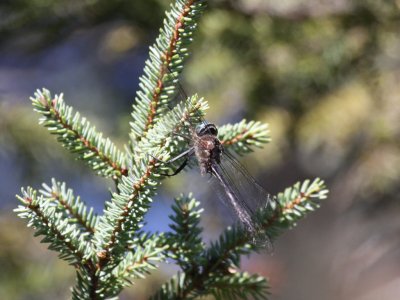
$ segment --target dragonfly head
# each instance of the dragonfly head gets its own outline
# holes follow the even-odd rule
[[[214,124],[210,123],[200,123],[196,128],[196,134],[199,136],[210,135],[217,136],[218,132],[218,130],[216,126]]]

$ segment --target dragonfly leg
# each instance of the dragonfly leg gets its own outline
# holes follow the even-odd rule
[[[181,165],[171,174],[165,173],[160,173],[160,175],[167,176],[174,176],[176,175],[183,170],[183,169],[187,164],[189,157],[194,154],[195,149],[192,147],[187,150],[183,152],[175,157],[167,161],[163,161],[153,156],[152,157],[159,162],[160,162],[163,164],[169,164],[174,162],[183,157],[185,157],[185,159]]]
[[[168,176],[169,177],[174,176],[181,172],[187,164],[188,160],[188,157],[186,157],[182,164],[171,174],[165,173],[160,173],[160,175]]]
[[[192,155],[194,152],[194,148],[192,147],[173,158],[167,161],[165,161],[161,160],[154,156],[150,154],[150,156],[158,162],[164,164],[169,164],[176,161],[177,160],[183,157],[187,156],[187,157]]]

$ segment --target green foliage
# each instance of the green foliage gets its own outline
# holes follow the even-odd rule
[[[85,203],[79,197],[74,197],[72,189],[67,189],[65,183],[56,182],[53,178],[52,181],[52,185],[43,184],[43,189],[38,192],[48,199],[47,201],[53,201],[55,205],[63,210],[69,223],[75,223],[80,229],[82,233],[87,232],[90,234],[93,234],[97,225],[98,216],[94,213],[92,208],[88,211]]]
[[[170,218],[174,223],[169,226],[173,231],[167,234],[168,252],[172,254],[168,255],[173,258],[183,271],[187,272],[190,271],[191,265],[194,261],[198,261],[200,259],[205,247],[201,237],[202,230],[199,226],[202,209],[199,209],[200,203],[195,200],[190,193],[187,197],[183,196],[175,199],[175,203],[172,208],[175,214],[170,216]]]
[[[173,276],[168,282],[164,283],[160,289],[156,294],[151,297],[151,300],[177,299],[185,299],[181,296],[183,296],[183,292],[185,280],[185,274],[178,272],[177,275]]]
[[[36,235],[44,236],[41,242],[50,243],[49,249],[58,251],[60,257],[75,266],[85,262],[93,256],[94,250],[90,241],[88,241],[89,232],[82,232],[81,227],[77,224],[69,222],[69,213],[65,207],[59,205],[53,201],[53,197],[47,198],[43,196],[38,196],[36,191],[31,188],[21,190],[22,196],[17,196],[22,204],[16,210],[20,218],[28,219],[28,226],[36,229]]]
[[[324,187],[324,182],[318,178],[311,182],[310,180],[306,180],[302,183],[298,182],[292,187],[285,189],[284,193],[279,193],[277,197],[278,198],[278,202],[283,208],[282,214],[280,216],[281,220],[280,221],[281,223],[286,225],[286,227],[291,227],[297,221],[303,217],[306,213],[314,210],[319,207],[319,203],[312,200],[322,200],[326,198],[328,191],[322,187]]]
[[[216,279],[211,289],[211,293],[217,300],[222,299],[266,299],[268,292],[268,287],[266,279],[260,276],[254,275],[250,275],[247,273],[234,273],[224,276],[222,276]]]
[[[15,210],[20,217],[28,220],[28,226],[34,227],[37,235],[45,236],[42,241],[50,244],[49,248],[60,253],[60,257],[76,268],[76,284],[72,290],[72,299],[116,299],[123,288],[131,283],[133,279],[142,278],[157,267],[156,263],[168,259],[174,260],[181,270],[154,295],[153,299],[192,299],[200,296],[211,295],[218,299],[246,298],[265,299],[268,294],[268,284],[264,278],[237,271],[242,256],[261,250],[269,245],[260,242],[268,237],[273,240],[282,230],[293,226],[310,211],[317,207],[317,201],[324,199],[327,193],[323,181],[318,179],[297,184],[272,199],[265,198],[266,205],[260,208],[254,217],[258,230],[257,237],[250,236],[240,224],[235,224],[223,231],[218,240],[213,242],[207,247],[201,236],[200,218],[202,211],[200,204],[192,195],[178,197],[173,207],[171,231],[164,233],[145,233],[141,231],[143,220],[150,207],[165,170],[159,160],[166,160],[174,156],[187,147],[187,142],[181,135],[189,132],[188,125],[198,123],[208,107],[205,101],[195,95],[183,100],[170,110],[167,105],[173,103],[178,77],[188,53],[187,48],[204,6],[204,1],[178,0],[169,13],[155,45],[150,48],[150,58],[147,62],[132,114],[130,147],[123,152],[100,133],[86,120],[64,103],[62,96],[51,97],[50,92],[45,90],[36,93],[32,101],[35,110],[42,114],[41,123],[57,136],[62,146],[74,153],[99,175],[113,178],[117,187],[110,200],[106,201],[103,215],[97,216],[64,184],[53,180],[51,186],[43,185],[44,189],[38,192],[31,188],[23,189],[18,198],[22,204]],[[244,120],[236,124],[222,126],[219,131],[222,144],[240,155],[247,153],[269,141],[268,125],[257,122]]]
[[[140,88],[135,99],[135,104],[133,107],[131,127],[131,140],[133,147],[142,138],[146,136],[148,130],[153,127],[159,116],[168,110],[168,104],[177,89],[177,79],[183,67],[183,63],[189,54],[187,48],[192,41],[193,33],[197,26],[197,21],[206,4],[204,0],[191,1],[177,0],[171,11],[166,13],[166,18],[164,21],[164,27],[160,29],[160,34],[154,45],[150,47],[149,58],[145,63],[144,74],[139,78],[140,82]]]
[[[177,106],[172,112],[165,115],[155,126],[139,144],[135,152],[127,157],[130,157],[129,166],[130,171],[127,177],[123,177],[118,185],[118,192],[113,194],[112,200],[106,203],[104,214],[100,219],[98,229],[95,234],[94,238],[99,246],[99,251],[103,250],[114,255],[124,255],[123,250],[131,244],[135,239],[136,232],[141,228],[141,222],[145,214],[149,208],[156,189],[160,182],[160,176],[158,173],[161,168],[156,168],[157,162],[153,157],[169,157],[168,149],[171,132],[183,125],[181,121],[194,115],[202,106],[204,102],[195,96],[187,102],[185,107]],[[176,113],[181,112],[180,118]]]
[[[252,147],[262,147],[266,143],[270,141],[268,126],[269,125],[254,121],[246,122],[246,120],[242,120],[241,122],[234,124],[229,124],[222,126],[218,129],[219,133],[219,137],[225,148],[232,148],[236,153],[240,154],[244,154],[252,151]]]
[[[219,299],[233,299],[237,298],[244,299],[252,298],[257,299],[266,299],[268,288],[267,281],[262,277],[236,271],[242,256],[265,248],[265,244],[259,243],[254,243],[253,237],[249,236],[240,223],[228,228],[220,235],[219,239],[206,248],[199,235],[202,230],[199,226],[200,211],[197,207],[201,204],[189,196],[175,199],[174,211],[175,215],[170,217],[174,222],[171,226],[173,232],[166,235],[164,243],[170,245],[166,250],[166,256],[173,258],[181,268],[182,272],[179,273],[168,282],[164,284],[158,292],[152,299],[191,299],[201,296],[212,295]],[[302,183],[297,183],[292,187],[287,188],[283,193],[278,194],[277,198],[270,201],[269,205],[258,211],[256,218],[261,227],[260,235],[262,239],[266,234],[273,240],[284,229],[290,228],[296,225],[296,221],[305,216],[308,211],[314,210],[317,206],[316,200],[321,200],[325,198],[327,193],[323,181],[316,179],[312,182],[307,180]]]
[[[123,153],[113,144],[109,138],[105,139],[101,133],[96,132],[96,128],[89,123],[86,118],[82,118],[78,112],[74,113],[72,107],[65,104],[62,95],[52,98],[49,91],[43,89],[43,91],[37,91],[34,97],[31,98],[34,110],[42,114],[43,116],[40,121],[52,134],[56,135],[59,142],[67,149],[71,152],[77,154],[79,159],[83,160],[99,175],[106,177],[120,177],[127,174],[127,170],[123,164],[125,157]]]

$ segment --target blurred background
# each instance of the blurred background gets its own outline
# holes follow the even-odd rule
[[[183,85],[188,94],[197,93],[210,101],[208,119],[218,125],[247,118],[270,123],[272,142],[244,159],[244,163],[266,189],[274,194],[300,180],[321,177],[326,181],[331,193],[320,209],[301,221],[296,228],[285,233],[276,241],[273,254],[262,253],[244,259],[242,269],[269,277],[272,286],[271,299],[354,299],[359,300],[398,299],[400,289],[400,1],[352,0],[210,0],[209,8],[202,18],[183,77]],[[99,212],[110,195],[111,181],[98,178],[60,146],[37,122],[38,115],[33,112],[29,99],[36,89],[46,87],[53,93],[64,93],[66,101],[122,147],[127,141],[131,108],[149,46],[153,43],[170,1],[98,0],[4,0],[0,5],[0,299],[65,299],[69,297],[69,288],[74,282],[73,270],[47,249],[12,211],[17,204],[15,197],[21,186],[30,185],[37,188],[52,177],[64,182]],[[196,169],[165,182],[147,218],[149,230],[166,230],[172,198],[200,177]],[[163,265],[159,271],[125,291],[120,299],[145,299],[177,270],[170,265]],[[204,191],[196,191],[196,196],[204,205],[203,221],[205,240],[214,239],[229,221],[223,219],[225,208],[214,209],[215,202],[205,200]]]

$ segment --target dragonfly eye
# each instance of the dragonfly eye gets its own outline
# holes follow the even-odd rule
[[[200,136],[202,136],[208,134],[208,135],[212,135],[216,136],[218,133],[218,131],[215,125],[210,123],[203,123],[199,125],[198,125],[196,129],[196,133]]]
[[[216,135],[218,134],[218,130],[216,126],[213,124],[209,124],[208,128],[207,129],[207,130],[209,134],[217,136]]]

